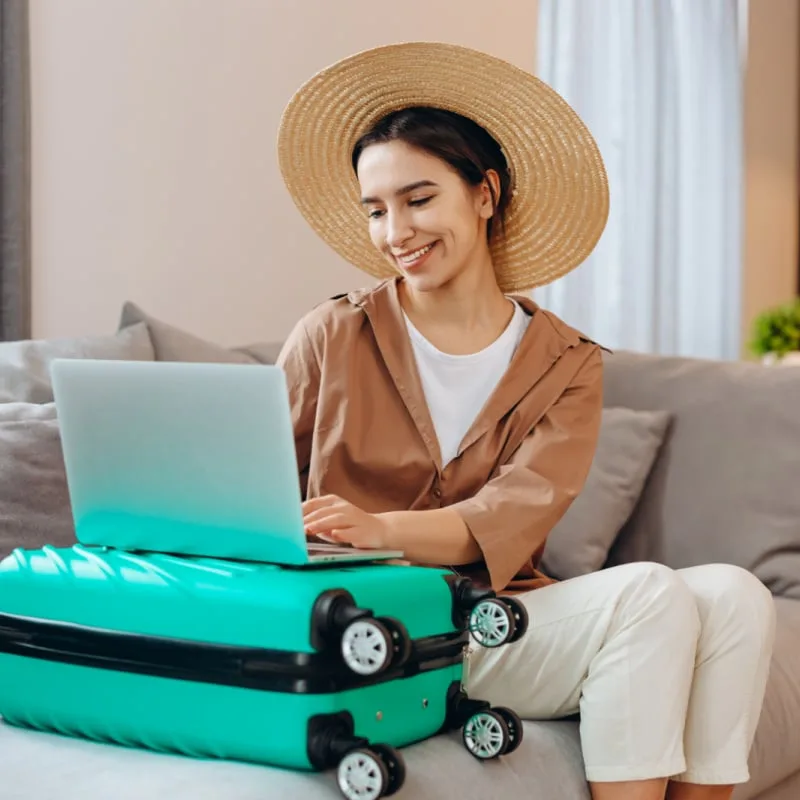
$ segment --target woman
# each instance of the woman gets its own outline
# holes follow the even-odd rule
[[[289,191],[310,224],[339,253],[381,281],[377,287],[324,301],[298,323],[278,360],[288,377],[300,472],[305,493],[304,514],[308,535],[361,547],[399,549],[414,563],[449,566],[501,592],[517,592],[531,620],[521,641],[495,650],[477,648],[469,657],[467,692],[532,719],[565,717],[579,711],[586,773],[595,800],[720,800],[748,778],[747,760],[764,693],[775,626],[771,595],[751,574],[729,565],[712,565],[677,571],[650,562],[625,565],[558,583],[536,569],[547,535],[582,488],[594,454],[602,406],[601,348],[518,292],[552,280],[578,266],[592,250],[607,220],[608,194],[602,160],[588,131],[559,95],[528,74],[489,56],[453,46],[418,43],[380,48],[344,60],[315,76],[294,96],[283,117],[280,138],[281,167]]]

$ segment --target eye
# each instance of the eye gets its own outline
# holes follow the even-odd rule
[[[429,202],[432,198],[432,196],[426,196],[428,197],[417,198],[413,200],[409,201],[409,205],[416,207],[423,206]]]
[[[381,210],[377,209],[372,209],[374,210],[369,211],[368,215],[369,219],[378,219],[385,213]]]

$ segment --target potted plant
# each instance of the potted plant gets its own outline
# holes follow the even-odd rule
[[[765,310],[754,321],[751,349],[765,364],[800,365],[800,297],[791,303]]]

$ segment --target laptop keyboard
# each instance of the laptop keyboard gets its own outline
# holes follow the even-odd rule
[[[307,545],[307,550],[310,556],[317,554],[321,555],[332,554],[346,554],[355,552],[359,552],[357,549],[349,546],[325,543],[309,542]]]

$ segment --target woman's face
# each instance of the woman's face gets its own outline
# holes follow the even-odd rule
[[[492,267],[486,235],[486,225],[494,210],[488,184],[473,188],[447,163],[434,156],[399,141],[368,146],[360,156],[357,173],[371,238],[377,248],[414,288],[423,291],[437,289],[469,270]]]

